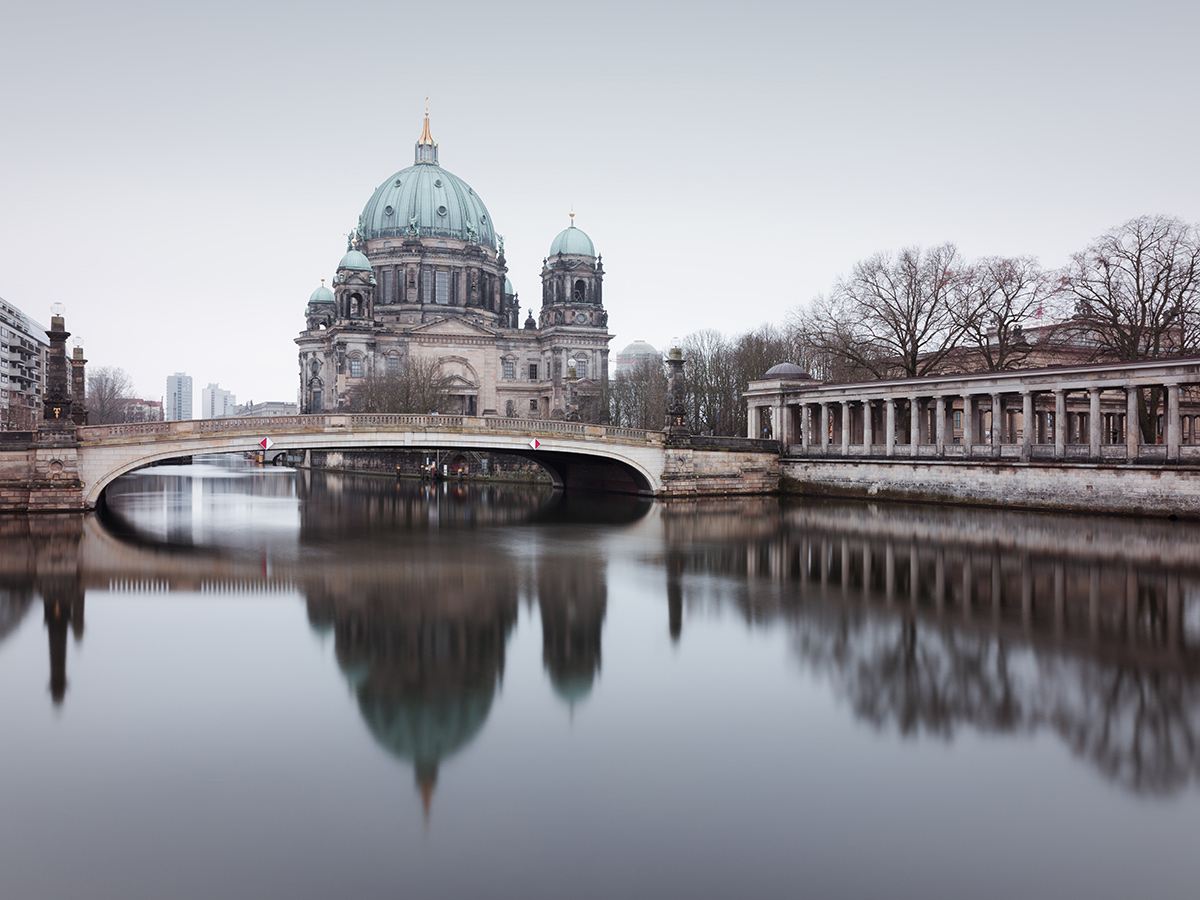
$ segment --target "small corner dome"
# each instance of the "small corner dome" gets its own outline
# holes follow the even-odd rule
[[[371,264],[365,255],[357,249],[351,249],[346,252],[338,266],[339,271],[343,269],[358,271],[371,271]]]
[[[594,245],[588,235],[582,230],[576,227],[573,223],[557,235],[550,247],[549,256],[553,257],[560,253],[565,255],[586,256],[595,257]]]
[[[310,296],[309,300],[309,304],[334,304],[335,298],[333,292],[322,283]]]
[[[793,363],[783,362],[773,366],[764,374],[763,378],[770,378],[788,380],[812,380],[812,375]]]
[[[510,279],[506,275],[504,283],[504,293],[507,295],[511,295],[515,294],[514,286]]]

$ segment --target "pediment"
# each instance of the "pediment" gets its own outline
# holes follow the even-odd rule
[[[457,387],[477,388],[476,384],[461,375],[455,374],[446,379],[444,383],[447,388],[452,390]]]
[[[462,336],[495,338],[499,336],[495,330],[487,328],[472,321],[458,317],[446,317],[422,324],[409,330],[409,333],[414,334]]]

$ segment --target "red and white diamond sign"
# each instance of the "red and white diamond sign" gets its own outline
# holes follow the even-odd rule
[[[264,437],[259,443],[260,447],[265,451],[270,449],[274,444],[269,437]]]
[[[539,449],[541,445],[539,439],[533,438],[529,442],[530,447],[535,450]]]

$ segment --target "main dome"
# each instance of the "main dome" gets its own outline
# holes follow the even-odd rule
[[[478,243],[496,249],[497,241],[490,214],[482,200],[467,183],[437,164],[437,147],[429,133],[429,122],[426,116],[424,131],[416,146],[415,164],[392,175],[378,187],[364,208],[360,221],[361,236],[366,239],[418,236],[441,237]]]

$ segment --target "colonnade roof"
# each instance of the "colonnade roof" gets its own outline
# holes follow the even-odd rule
[[[1092,389],[1121,389],[1134,386],[1155,385],[1200,384],[1200,356],[1163,359],[1053,366],[1041,368],[994,372],[943,374],[853,383],[798,382],[781,379],[763,379],[751,382],[743,395],[749,398],[783,394],[797,399],[804,397],[812,402],[839,399],[848,395],[874,398],[976,394],[1069,391],[1084,391]]]

